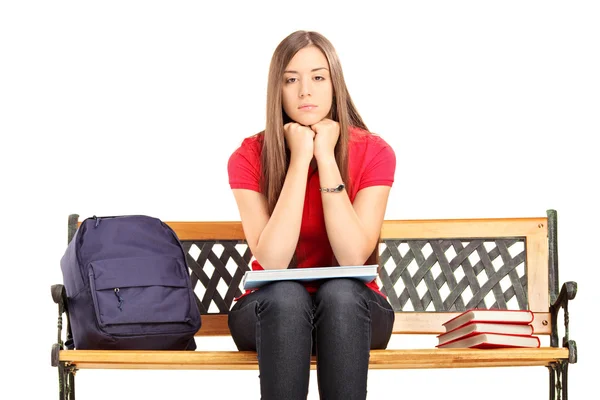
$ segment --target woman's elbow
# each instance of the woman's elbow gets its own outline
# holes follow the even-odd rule
[[[255,258],[263,269],[267,270],[276,269],[287,269],[291,261],[291,257],[279,257],[275,255],[269,254],[263,254],[258,248],[256,252],[257,253],[253,254]]]
[[[355,249],[355,251],[351,251],[346,253],[342,255],[337,260],[340,265],[350,266],[354,266],[365,265],[369,260],[376,249],[376,246],[371,246],[369,245],[362,248]]]
[[[345,266],[356,266],[365,265],[369,258],[371,253],[367,254],[362,252],[354,254],[348,254],[338,259],[338,264]]]

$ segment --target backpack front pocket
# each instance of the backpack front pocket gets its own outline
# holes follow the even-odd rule
[[[177,323],[189,321],[190,290],[187,284],[187,267],[181,265],[176,258],[164,256],[124,258],[94,261],[90,262],[89,276],[91,293],[99,325],[146,324]]]

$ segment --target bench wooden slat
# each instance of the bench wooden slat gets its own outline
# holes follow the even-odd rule
[[[524,348],[484,350],[476,349],[391,349],[371,351],[370,369],[400,369],[459,368],[516,366],[544,366],[562,359],[568,358],[568,350],[563,348],[542,347],[544,348]],[[200,352],[182,351],[110,351],[88,350],[64,350],[60,352],[60,361],[68,362],[80,369],[184,369],[229,370],[259,369],[255,352],[223,351],[204,351]],[[316,364],[314,356],[311,363],[314,370]]]
[[[85,363],[78,364],[78,368],[88,370],[95,369],[130,370],[210,370],[214,371],[219,370],[257,370],[259,365],[243,365],[234,367],[229,366],[206,364],[199,365],[177,364],[143,364],[91,363]],[[524,367],[535,366],[539,367],[548,366],[550,362],[545,360],[537,361],[520,361],[517,363],[510,361],[506,362],[494,360],[493,364],[483,364],[479,362],[457,364],[448,362],[437,362],[433,364],[411,364],[407,363],[397,364],[370,364],[369,369],[428,369],[451,368],[469,368],[492,367]],[[311,363],[311,370],[316,370],[316,363],[313,359]]]
[[[460,313],[408,312],[400,312],[395,314],[395,320],[393,330],[393,334],[439,334],[444,332],[442,324]],[[195,336],[229,336],[230,334],[227,322],[227,315],[222,314],[202,315],[202,326]],[[550,313],[546,312],[534,313],[534,320],[532,324],[535,335],[547,335],[551,334]]]
[[[387,220],[383,222],[381,233],[382,239],[396,238],[411,239],[436,238],[468,238],[491,237],[524,237],[541,231],[546,232],[547,218],[514,218],[460,219],[416,220]],[[165,223],[175,230],[180,240],[242,240],[246,238],[240,221],[199,222],[170,221]]]
[[[527,267],[528,295],[529,309],[534,311],[547,310],[550,302],[548,290],[539,290],[542,288],[548,288],[549,276],[548,254],[549,248],[547,234],[547,229],[545,223],[540,222],[540,229],[534,234],[527,236],[527,258],[526,263]]]
[[[432,220],[387,220],[383,222],[381,234],[382,239],[394,238],[411,239],[449,238],[516,237],[522,237],[537,233],[541,231],[545,232],[546,218],[509,218],[487,219],[454,219]],[[541,229],[539,224],[543,224]]]
[[[192,240],[245,240],[245,236],[243,230],[241,222],[237,221],[213,222],[197,222],[178,221],[174,222],[164,222],[174,230],[181,241]]]

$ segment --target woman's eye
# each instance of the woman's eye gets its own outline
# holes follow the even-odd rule
[[[315,77],[314,79],[318,81],[321,81],[326,79],[322,76],[315,76]]]
[[[297,79],[298,78],[290,77],[292,78],[287,78],[285,82],[288,83],[294,83]]]

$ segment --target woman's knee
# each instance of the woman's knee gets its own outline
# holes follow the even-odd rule
[[[318,290],[315,297],[315,302],[317,306],[321,305],[330,308],[330,307],[342,309],[365,307],[366,303],[360,294],[363,289],[369,290],[371,289],[365,288],[363,283],[353,279],[332,279],[323,283]]]
[[[274,282],[260,289],[262,292],[261,300],[259,307],[259,312],[267,310],[275,310],[284,313],[304,312],[312,310],[312,300],[305,287],[301,283],[290,281],[283,281],[279,282]]]

